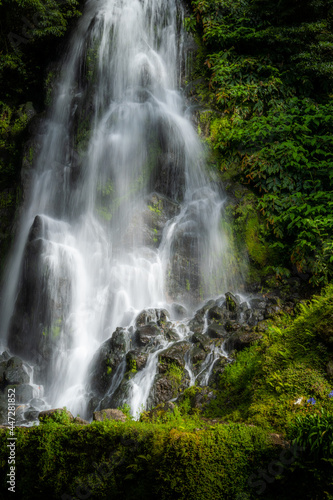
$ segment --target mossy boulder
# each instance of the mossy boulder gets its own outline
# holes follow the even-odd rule
[[[38,418],[40,422],[40,423],[44,423],[53,422],[60,423],[65,425],[69,423],[74,421],[74,417],[73,417],[72,413],[64,408],[55,408],[57,409],[52,409],[43,411],[39,413]]]
[[[95,421],[102,422],[106,420],[112,420],[116,421],[125,422],[127,418],[125,414],[120,410],[116,409],[104,409],[100,411],[95,411],[93,414],[93,420]]]

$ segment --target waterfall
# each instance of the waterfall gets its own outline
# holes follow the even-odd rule
[[[35,162],[33,177],[22,214],[16,243],[8,271],[1,316],[1,333],[3,341],[11,350],[37,366],[35,373],[51,405],[65,405],[74,412],[85,414],[87,402],[86,385],[89,375],[87,368],[99,346],[111,337],[116,327],[133,328],[135,316],[145,308],[170,308],[173,302],[181,302],[190,312],[206,298],[237,288],[240,280],[230,270],[228,243],[221,222],[225,200],[224,192],[205,174],[205,153],[186,111],[186,101],[179,90],[186,66],[185,35],[182,27],[184,15],[182,4],[177,0],[89,0],[74,32],[61,65],[51,107],[40,133],[40,149]],[[142,374],[131,386],[138,386],[143,396],[132,395],[136,409],[148,399],[147,387],[139,387],[145,378]],[[147,364],[154,370],[156,366],[156,352]]]

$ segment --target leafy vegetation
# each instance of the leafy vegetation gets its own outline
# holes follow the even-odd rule
[[[34,428],[16,430],[17,483],[17,491],[23,492],[26,499],[52,498],[75,499],[85,497],[105,499],[181,499],[234,498],[246,490],[248,477],[254,467],[262,465],[276,455],[276,451],[269,441],[265,432],[259,429],[238,424],[197,429],[198,422],[177,414],[164,423],[142,423],[130,421],[124,423],[112,421],[95,422],[87,426],[49,422]],[[2,431],[0,449],[1,473],[1,484],[6,492],[7,435]]]
[[[333,400],[329,396],[333,383],[327,372],[328,363],[332,360],[332,329],[327,321],[333,312],[333,287],[329,286],[320,297],[314,298],[310,304],[299,304],[297,317],[281,316],[272,324],[265,322],[262,329],[259,324],[258,329],[262,338],[254,345],[237,353],[235,362],[227,366],[220,379],[218,396],[211,404],[206,416],[214,417],[218,416],[228,421],[238,421],[259,425],[271,430],[285,432],[291,422],[295,421],[296,416],[315,414],[325,411],[333,412]],[[306,403],[310,398],[314,398],[316,404]]]
[[[50,54],[55,54],[56,45],[55,41],[59,38],[64,36],[69,26],[69,21],[80,14],[78,7],[80,3],[76,0],[63,0],[59,3],[55,0],[40,1],[30,0],[24,2],[17,0],[3,0],[0,4],[0,17],[1,21],[0,40],[2,49],[0,55],[0,187],[12,186],[17,180],[21,163],[24,133],[30,117],[25,103],[32,102],[37,110],[43,109],[45,97],[44,82],[47,66],[50,62]]]
[[[208,130],[209,142],[217,155],[215,160],[224,174],[233,173],[236,178],[253,189],[258,197],[257,206],[266,222],[265,236],[274,252],[275,264],[283,267],[294,266],[299,272],[306,273],[315,285],[327,284],[333,275],[333,228],[332,175],[333,155],[332,150],[333,102],[332,98],[333,66],[333,2],[316,0],[277,2],[269,0],[192,0],[192,14],[186,19],[185,27],[194,33],[199,46],[195,74],[202,81],[193,93],[212,109],[202,114],[202,130]]]

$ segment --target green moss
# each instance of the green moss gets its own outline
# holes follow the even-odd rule
[[[295,403],[300,397],[305,401],[312,396],[317,400],[316,407],[309,410],[317,411],[322,408],[333,411],[333,401],[328,397],[332,383],[326,372],[326,367],[332,356],[332,346],[329,335],[326,336],[333,312],[333,286],[329,286],[321,296],[313,299],[311,303],[299,306],[298,317],[281,316],[261,331],[262,341],[238,353],[234,363],[227,366],[220,378],[218,397],[211,404],[207,415],[220,417],[232,421],[243,421],[277,431],[285,431],[298,414],[309,409]]]
[[[126,373],[125,375],[127,379],[129,379],[133,377],[137,372],[137,363],[135,359],[130,357],[127,357],[126,369]]]
[[[252,216],[247,219],[245,227],[245,242],[250,258],[254,261],[261,266],[265,266],[268,262],[268,258],[270,257],[270,251],[267,243],[260,241],[260,237],[261,227],[257,214],[253,214]]]
[[[114,422],[95,422],[86,426],[49,422],[31,429],[16,429],[16,466],[20,473],[16,477],[16,489],[23,492],[26,500],[40,500],[46,496],[51,499],[62,498],[79,498],[81,493],[89,491],[91,498],[136,500],[151,499],[175,499],[204,500],[216,498],[233,498],[247,489],[247,482],[255,463],[257,467],[269,461],[276,453],[267,440],[266,433],[258,429],[240,425],[216,426],[206,430],[195,430],[199,424],[197,420],[182,419],[178,413],[164,423]],[[3,431],[0,443],[0,460],[3,465],[0,472],[1,486],[6,487],[6,480],[8,452],[6,435]]]

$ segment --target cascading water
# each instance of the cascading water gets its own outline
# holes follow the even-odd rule
[[[40,149],[36,162],[31,190],[28,195],[12,260],[10,265],[2,310],[1,334],[11,350],[40,367],[34,378],[44,385],[49,404],[67,407],[75,413],[86,414],[89,364],[100,344],[110,338],[116,327],[123,326],[127,336],[125,352],[129,350],[135,327],[135,316],[144,308],[165,308],[171,311],[171,302],[181,302],[190,310],[205,298],[236,288],[238,279],[230,275],[228,263],[228,244],[221,225],[224,197],[204,173],[204,153],[194,129],[185,112],[185,103],[178,91],[185,62],[182,5],[176,0],[90,0],[87,4],[62,65],[51,111],[43,126]],[[173,344],[171,340],[162,340],[149,355],[146,367],[132,379],[124,399],[131,404],[134,413],[146,404],[156,370],[158,352]],[[119,365],[109,391],[110,396],[119,386],[125,367],[124,360]],[[190,329],[175,325],[179,342]]]

